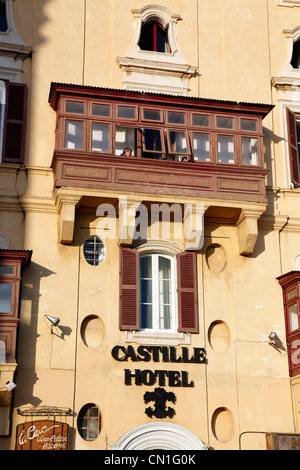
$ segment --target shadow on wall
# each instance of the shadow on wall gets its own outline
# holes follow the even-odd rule
[[[39,378],[36,373],[36,347],[39,336],[37,333],[37,325],[43,315],[42,308],[39,303],[41,283],[42,278],[48,277],[56,274],[56,273],[38,264],[31,261],[30,266],[24,269],[23,281],[21,299],[22,297],[21,305],[17,359],[18,367],[16,372],[17,376],[17,380],[20,385],[16,390],[15,397],[15,406],[18,407],[29,403],[33,406],[37,406],[42,402],[39,398],[33,395],[34,386]],[[55,334],[64,340],[65,336],[71,334],[71,328],[63,326],[56,327]]]

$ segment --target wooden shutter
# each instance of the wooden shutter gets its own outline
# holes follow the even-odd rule
[[[178,287],[178,331],[182,332],[197,333],[199,332],[198,319],[197,281],[196,258],[196,252],[184,252],[177,255],[177,265]]]
[[[6,96],[5,115],[3,137],[3,145],[2,162],[7,163],[17,163],[19,164],[23,162],[24,145],[25,135],[26,100],[27,96],[27,86],[23,84],[8,82],[6,86]]]
[[[290,161],[291,175],[291,180],[294,185],[300,186],[299,162],[299,159],[297,143],[296,120],[295,114],[287,108],[287,129],[288,141]]]
[[[139,330],[139,255],[137,251],[129,248],[120,247],[120,330]]]

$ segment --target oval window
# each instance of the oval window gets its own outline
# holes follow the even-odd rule
[[[97,266],[103,263],[105,259],[106,255],[106,247],[104,241],[99,237],[95,235],[94,235],[87,238],[84,244],[83,251],[85,259],[90,265]]]

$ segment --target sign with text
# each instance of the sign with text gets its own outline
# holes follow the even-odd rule
[[[37,420],[35,421],[22,423],[17,426],[16,439],[16,450],[68,450],[68,441],[69,425],[65,423],[48,420]]]

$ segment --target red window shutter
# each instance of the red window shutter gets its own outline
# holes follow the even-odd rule
[[[23,84],[8,82],[6,86],[6,98],[5,115],[3,137],[3,145],[2,162],[7,163],[17,163],[19,164],[23,162],[24,145],[25,135],[26,102],[27,94],[27,86]]]
[[[291,173],[291,179],[293,184],[300,187],[299,159],[297,144],[296,121],[295,114],[287,108],[287,129],[288,141],[290,161]]]
[[[129,248],[120,247],[120,330],[139,330],[139,255],[137,251]]]
[[[196,253],[197,252],[184,252],[177,255],[177,265],[178,287],[178,331],[182,332],[197,333],[199,332],[198,317],[198,307],[197,284]]]

